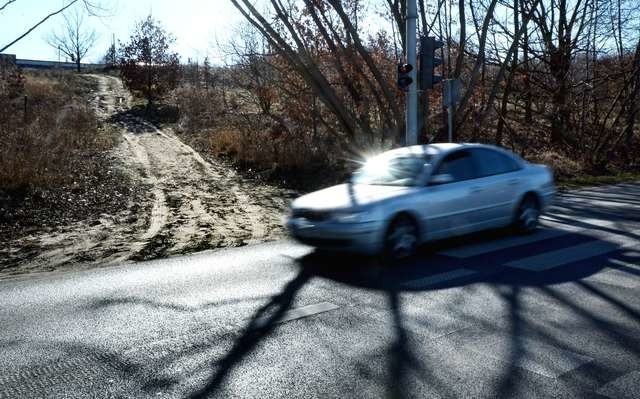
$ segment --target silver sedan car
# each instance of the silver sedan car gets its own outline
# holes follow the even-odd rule
[[[323,249],[370,254],[381,254],[394,259],[412,256],[418,245],[425,242],[487,229],[512,225],[520,232],[531,232],[536,228],[540,214],[547,208],[556,191],[552,172],[547,166],[529,163],[505,149],[488,145],[443,143],[405,147],[388,151],[367,160],[353,175],[349,182],[307,194],[294,200],[286,223],[291,235],[300,242]]]

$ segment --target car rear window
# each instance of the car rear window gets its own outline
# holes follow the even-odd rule
[[[482,148],[472,149],[471,152],[475,162],[479,170],[478,171],[479,177],[487,176],[511,172],[520,169],[520,165],[512,158],[507,155],[495,150]]]

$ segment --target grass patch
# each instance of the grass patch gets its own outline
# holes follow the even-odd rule
[[[117,142],[117,134],[98,120],[93,109],[87,105],[87,101],[76,93],[88,90],[86,82],[78,83],[83,87],[71,89],[71,78],[58,82],[52,77],[27,75],[23,86],[17,96],[0,96],[0,107],[5,111],[0,114],[0,136],[2,140],[0,151],[0,188],[18,190],[30,187],[53,187],[65,185],[75,180],[75,173],[78,169],[78,163],[89,163],[98,154],[112,148]]]
[[[98,120],[94,108],[88,105],[88,97],[92,96],[97,86],[95,79],[85,75],[59,71],[37,71],[23,74],[19,85],[6,86],[12,89],[0,91],[0,229],[4,238],[10,238],[23,229],[40,228],[85,219],[89,214],[121,209],[126,205],[136,189],[126,187],[129,183],[111,156],[111,150],[122,140],[118,131],[113,125]]]

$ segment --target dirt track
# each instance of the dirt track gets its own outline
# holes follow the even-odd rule
[[[281,219],[288,202],[286,192],[276,188],[247,181],[226,166],[208,161],[178,138],[170,129],[159,130],[151,124],[126,112],[130,101],[129,95],[118,78],[101,75],[92,75],[98,80],[99,88],[92,102],[101,118],[117,125],[124,139],[112,155],[135,184],[142,185],[144,194],[142,201],[130,201],[128,206],[115,214],[103,214],[92,220],[87,220],[45,232],[17,238],[9,243],[8,262],[0,274],[4,276],[33,271],[48,271],[63,268],[85,268],[192,252],[205,249],[235,246],[278,238],[283,234]],[[32,250],[22,251],[25,244]]]

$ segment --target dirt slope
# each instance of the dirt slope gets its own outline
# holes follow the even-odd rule
[[[134,183],[143,186],[143,200],[130,200],[126,209],[46,231],[13,238],[0,249],[0,277],[33,271],[54,270],[64,268],[83,268],[114,264],[130,260],[140,260],[207,249],[241,245],[278,238],[283,234],[282,216],[291,194],[279,189],[246,181],[224,165],[208,161],[183,142],[169,129],[160,130],[146,121],[127,113],[130,98],[119,79],[111,76],[93,75],[100,86],[92,101],[100,117],[118,125],[123,137],[122,142],[112,155]]]

